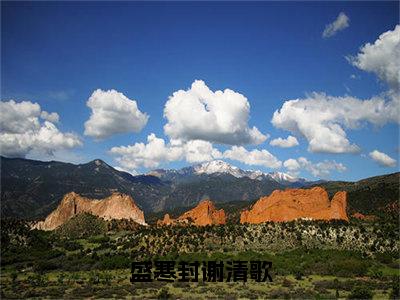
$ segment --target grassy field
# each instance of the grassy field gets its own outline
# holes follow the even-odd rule
[[[5,272],[1,275],[2,293],[2,298],[12,298],[17,299],[31,297],[43,297],[58,298],[62,295],[66,298],[83,298],[87,297],[102,298],[125,298],[129,299],[180,298],[188,299],[221,298],[227,299],[246,298],[253,299],[272,298],[283,299],[281,298],[346,299],[350,297],[357,286],[367,288],[373,299],[390,299],[392,292],[391,282],[384,279],[373,279],[368,277],[350,278],[330,276],[312,275],[296,279],[293,275],[281,276],[274,276],[274,282],[261,283],[251,282],[243,283],[239,282],[233,283],[222,282],[214,283],[186,283],[178,282],[170,283],[158,282],[134,284],[129,282],[130,272],[129,268],[120,270],[93,272],[61,272],[55,271],[47,272],[42,275],[31,272],[20,274],[13,278],[13,272]],[[94,274],[100,279],[97,283],[93,281]]]
[[[23,223],[2,224],[1,273],[1,299],[39,298],[76,298],[179,299],[202,299],[206,298],[227,299],[355,299],[399,299],[399,243],[397,227],[386,224],[354,222],[350,224],[335,223],[295,222],[291,224],[265,224],[257,226],[246,226],[242,225],[176,228],[162,228],[154,227],[102,232],[86,230],[83,235],[70,235],[68,230],[75,230],[85,225],[86,219],[81,217],[59,231],[53,232],[32,231]],[[264,260],[273,262],[271,272],[273,282],[256,282],[250,279],[246,282],[203,282],[200,274],[199,282],[176,282],[167,283],[158,281],[131,284],[130,279],[130,266],[132,261],[149,260],[201,261]]]

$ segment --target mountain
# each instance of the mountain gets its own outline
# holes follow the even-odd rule
[[[255,180],[271,180],[286,186],[291,186],[294,184],[298,184],[302,185],[308,182],[302,178],[296,178],[286,173],[278,172],[264,173],[258,170],[243,170],[239,168],[221,160],[213,160],[215,161],[206,162],[189,167],[187,167],[177,170],[169,169],[171,170],[158,169],[150,172],[147,174],[161,178],[159,179],[178,182],[187,181],[193,181],[197,176],[216,175],[230,175],[236,178],[241,178],[246,177]]]
[[[146,175],[133,176],[129,173],[118,171],[101,160],[97,159],[85,164],[73,164],[54,161],[46,162],[26,159],[1,157],[1,216],[33,219],[44,218],[59,205],[64,195],[71,192],[75,192],[83,197],[99,199],[109,197],[112,193],[117,192],[131,196],[146,216],[150,214],[194,207],[201,201],[205,199],[212,199],[218,207],[223,207],[228,214],[227,221],[231,220],[228,209],[233,211],[236,204],[242,208],[251,204],[261,197],[270,195],[274,190],[282,190],[288,188],[295,188],[320,186],[326,189],[331,197],[338,191],[346,191],[348,196],[348,209],[351,214],[356,212],[368,215],[375,214],[389,207],[393,211],[398,211],[399,189],[399,173],[390,174],[366,179],[356,182],[324,181],[312,182],[301,179],[293,178],[283,173],[263,173],[259,171],[245,171],[221,161],[216,161],[197,165],[177,170],[156,170]]]
[[[331,197],[338,191],[345,191],[347,192],[349,208],[348,209],[351,214],[355,213],[370,214],[382,214],[386,215],[388,213],[399,214],[399,208],[400,192],[399,188],[400,178],[400,172],[367,178],[356,182],[335,181],[323,182],[318,183],[318,185],[326,189]]]
[[[196,226],[216,225],[225,224],[226,222],[226,218],[225,213],[223,209],[217,210],[213,202],[207,199],[202,201],[194,208],[184,213],[176,219],[172,219],[169,214],[165,214],[163,220],[157,221],[157,225],[161,226],[166,225],[181,225],[192,224]]]
[[[290,221],[301,218],[306,218],[316,220],[331,220],[336,219],[348,221],[346,210],[347,204],[346,192],[337,192],[333,197],[331,202],[329,199],[328,194],[323,188],[317,187],[309,189],[288,189],[284,191],[275,190],[270,196],[260,198],[250,209],[242,211],[240,219],[240,223],[251,223],[255,224],[269,221],[280,222],[285,221]]]
[[[116,170],[101,160],[97,159],[85,164],[73,164],[54,161],[46,162],[26,159],[1,157],[1,216],[6,216],[24,218],[40,218],[46,216],[57,207],[64,195],[70,192],[76,192],[84,197],[93,198],[104,198],[109,196],[114,192],[124,193],[134,198],[141,209],[151,211],[158,206],[160,201],[169,189],[159,178],[152,176],[136,176]]]
[[[26,159],[1,157],[1,216],[35,219],[45,217],[58,206],[65,194],[72,192],[88,198],[106,198],[116,191],[131,196],[145,213],[158,212],[179,207],[191,207],[208,198],[212,199],[217,203],[235,201],[252,201],[275,190],[284,188],[284,186],[268,177],[256,180],[246,176],[236,177],[228,173],[217,172],[208,174],[199,170],[194,172],[196,166],[184,168],[180,170],[161,170],[152,174],[133,176],[128,173],[116,170],[101,160],[97,159],[85,164],[75,164],[53,161],[45,162]]]
[[[55,210],[47,216],[45,220],[37,223],[34,227],[43,230],[53,230],[65,223],[70,219],[79,214],[87,212],[106,220],[119,219],[125,219],[132,220],[141,225],[146,225],[143,212],[137,206],[131,197],[120,193],[114,193],[110,196],[104,199],[99,200],[89,199],[81,196],[73,192],[71,192],[64,196],[61,202]]]

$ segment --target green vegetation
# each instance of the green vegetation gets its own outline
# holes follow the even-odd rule
[[[399,299],[399,231],[397,227],[374,222],[355,221],[349,224],[341,222],[320,222],[300,221],[285,223],[269,223],[258,225],[236,225],[197,227],[151,227],[131,226],[123,227],[130,222],[116,222],[112,225],[93,216],[85,214],[72,219],[55,232],[30,231],[27,222],[2,219],[1,278],[1,298],[60,298],[61,294],[66,298],[82,298],[94,296],[98,298],[122,298],[151,299],[211,297],[235,299],[278,298],[311,298],[315,299],[354,298]],[[231,282],[213,283],[158,282],[135,284],[129,282],[131,261],[140,261],[146,259],[195,261],[212,260],[267,260],[273,262],[272,273],[273,283],[258,283],[251,281],[244,284]]]
[[[105,233],[107,229],[107,223],[103,220],[95,216],[88,213],[83,213],[75,216],[55,230],[55,234],[62,238],[75,239],[91,237],[91,236],[98,235]]]
[[[331,196],[338,191],[347,191],[348,197],[349,210],[352,212],[360,212],[364,214],[373,214],[384,218],[388,213],[392,213],[398,217],[398,205],[400,197],[399,192],[399,173],[395,173],[391,174],[372,177],[355,182],[351,182],[331,181],[317,185],[325,188]]]

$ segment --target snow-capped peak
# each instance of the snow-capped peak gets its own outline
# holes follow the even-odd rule
[[[261,180],[266,177],[271,179],[280,183],[289,182],[295,182],[300,180],[288,174],[282,172],[278,172],[264,173],[258,170],[243,170],[239,168],[221,160],[215,160],[213,161],[207,162],[194,166],[193,170],[195,174],[207,174],[222,173],[229,174],[235,177],[239,178],[244,177],[248,177],[252,179],[257,179]]]
[[[194,173],[197,174],[206,174],[223,173],[227,173],[232,175],[236,177],[243,177],[242,170],[235,166],[233,166],[221,160],[215,160],[213,161],[207,162],[194,166]]]
[[[273,180],[279,183],[283,184],[299,182],[304,182],[305,180],[301,178],[296,178],[288,174],[281,172],[277,172],[265,173],[259,170],[243,170],[224,161],[220,160],[211,161],[198,164],[191,167],[187,167],[177,170],[172,169],[168,170],[158,169],[160,170],[154,170],[147,174],[163,178],[168,178],[174,180],[173,178],[182,178],[188,176],[194,175],[227,174],[231,175],[237,178],[247,177],[254,180],[265,180],[263,179]]]
[[[299,180],[299,179],[288,174],[281,172],[270,172],[272,173],[268,173],[268,176],[278,182],[295,182]]]

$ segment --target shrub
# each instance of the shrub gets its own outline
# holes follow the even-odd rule
[[[129,257],[120,255],[113,255],[115,256],[106,257],[104,256],[102,257],[100,262],[102,270],[103,269],[122,269],[129,268],[130,266],[130,261]]]
[[[110,241],[110,238],[109,237],[104,235],[105,236],[96,236],[89,238],[88,242],[89,241],[91,243],[96,243],[101,244],[106,243]]]
[[[397,300],[400,299],[400,292],[399,283],[399,279],[397,276],[392,282],[392,288],[391,292],[389,296],[389,299]]]
[[[83,249],[83,246],[79,243],[75,241],[65,241],[64,246],[63,244],[64,249],[66,249],[68,251],[74,251]]]
[[[362,299],[364,300],[368,299],[372,299],[373,294],[371,290],[367,287],[364,285],[361,285],[354,287],[349,296],[349,299]]]
[[[170,299],[171,297],[171,295],[168,290],[169,289],[163,288],[158,292],[157,297],[157,299]]]

